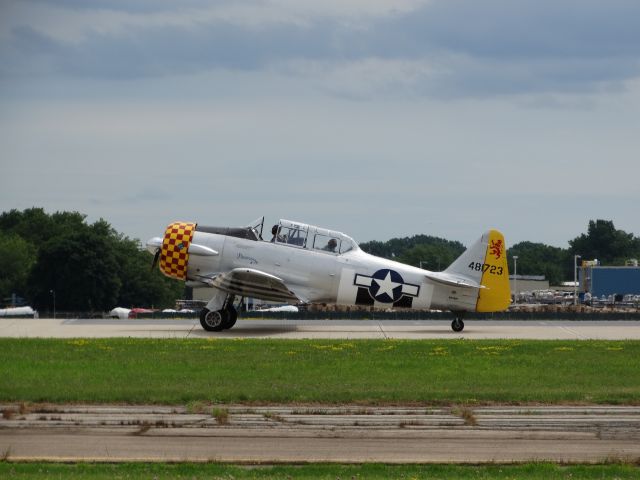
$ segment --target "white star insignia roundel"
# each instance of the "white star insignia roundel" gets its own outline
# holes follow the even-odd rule
[[[394,282],[391,279],[391,273],[389,270],[386,277],[381,280],[376,278],[372,279],[378,284],[379,288],[376,294],[376,297],[379,297],[386,293],[390,298],[394,299],[394,289],[403,284]]]
[[[394,303],[400,300],[403,296],[414,297],[418,297],[420,290],[420,286],[416,284],[406,283],[400,274],[394,270],[386,269],[382,269],[377,271],[370,276],[363,274],[355,274],[354,281],[354,285],[366,288],[373,300],[382,303]]]

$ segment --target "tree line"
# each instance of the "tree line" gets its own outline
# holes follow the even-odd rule
[[[57,212],[49,215],[41,208],[31,208],[23,211],[11,210],[0,215],[0,302],[5,303],[14,294],[26,299],[30,305],[39,310],[51,310],[55,296],[56,309],[63,311],[107,311],[117,306],[132,307],[137,306],[174,307],[176,299],[182,297],[183,285],[162,276],[158,269],[151,270],[152,255],[143,248],[138,240],[131,239],[115,231],[107,221],[101,219],[91,224],[87,223],[86,216],[78,212]]]
[[[52,309],[54,294],[57,309],[69,311],[105,311],[117,306],[173,307],[176,299],[183,297],[184,284],[164,277],[157,268],[151,271],[152,255],[143,248],[139,241],[120,234],[104,219],[88,224],[85,215],[78,212],[57,212],[49,215],[41,208],[32,208],[21,211],[13,210],[0,214],[0,302],[7,304],[12,294],[25,298],[31,306],[42,311]],[[580,254],[583,259],[599,259],[604,265],[623,265],[628,258],[640,258],[640,238],[618,229],[608,220],[590,220],[586,232],[569,241],[569,248],[562,248],[526,241],[515,244],[508,249],[509,268],[513,270],[513,256],[518,255],[518,275],[544,275],[553,285],[573,278],[573,255]],[[433,271],[445,270],[466,248],[462,243],[425,235],[361,243],[360,248],[369,253]]]
[[[563,281],[574,281],[573,266],[574,255],[581,255],[581,259],[590,260],[597,259],[604,265],[624,265],[626,260],[633,258],[640,259],[640,237],[615,228],[613,220],[590,220],[586,232],[568,241],[568,248],[562,248],[529,241],[524,241],[508,247],[508,263],[511,273],[513,269],[513,256],[518,256],[517,265],[517,275],[544,275],[551,285],[558,285]],[[373,241],[360,244],[361,249],[369,253],[434,271],[444,270],[448,266],[464,251],[465,247],[459,242],[446,240],[441,238],[423,235],[417,235],[412,237],[394,238],[385,242]]]

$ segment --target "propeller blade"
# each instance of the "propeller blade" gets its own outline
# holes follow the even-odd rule
[[[160,256],[161,250],[162,249],[157,249],[152,263],[151,270],[152,271],[154,270],[157,265]]]

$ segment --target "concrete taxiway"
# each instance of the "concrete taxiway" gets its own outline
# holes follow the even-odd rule
[[[456,333],[451,330],[449,320],[304,320],[240,319],[233,329],[221,332],[207,332],[202,329],[198,320],[192,319],[165,320],[161,319],[22,319],[0,318],[0,337],[106,338],[112,337],[165,338],[200,338],[207,337],[230,338],[335,339],[441,339],[445,338],[490,339],[560,339],[564,340],[589,339],[609,340],[640,339],[640,321],[550,321],[528,320],[522,321],[503,320],[495,321],[466,319],[464,332]]]
[[[141,406],[101,406],[3,405],[1,410],[13,412],[0,418],[0,451],[9,460],[98,461],[207,461],[244,462],[360,462],[417,463],[442,462],[460,463],[554,461],[587,463],[614,460],[634,461],[640,458],[640,407],[605,406],[587,407],[480,407],[476,408],[278,406],[255,407],[239,406],[201,407],[199,412],[188,411],[183,407]]]

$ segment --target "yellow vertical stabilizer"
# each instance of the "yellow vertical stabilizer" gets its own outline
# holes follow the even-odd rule
[[[482,267],[483,272],[480,283],[484,288],[480,288],[476,307],[476,311],[481,312],[487,312],[502,311],[509,307],[511,300],[506,246],[503,234],[496,230],[490,230],[484,261]]]

